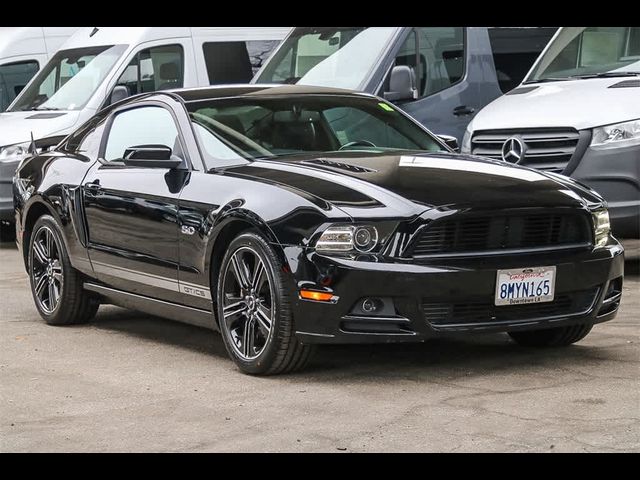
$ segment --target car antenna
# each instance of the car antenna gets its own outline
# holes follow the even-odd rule
[[[31,142],[29,146],[29,152],[34,155],[37,155],[37,150],[33,135],[33,134],[32,130],[30,133],[31,137]]]
[[[96,34],[99,30],[99,28],[98,27],[94,27],[89,36],[91,37]]]

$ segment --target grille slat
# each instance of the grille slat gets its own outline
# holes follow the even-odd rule
[[[591,239],[588,221],[584,215],[573,213],[541,213],[523,215],[496,213],[495,215],[487,216],[437,220],[433,226],[426,226],[404,256],[421,256],[462,253],[529,248],[552,248],[570,245],[588,245]]]
[[[562,172],[570,161],[577,147],[581,135],[576,130],[564,128],[560,129],[531,129],[482,131],[476,132],[472,138],[471,154],[496,159],[502,159],[502,149],[505,142],[512,137],[518,137],[524,144],[525,149],[523,158],[517,163],[521,165]]]
[[[588,312],[592,308],[599,290],[597,287],[587,290],[560,294],[551,302],[503,306],[495,306],[492,301],[479,301],[464,303],[433,303],[423,298],[422,309],[425,320],[435,326],[459,325],[485,323],[494,323],[551,317],[556,317],[583,314]]]

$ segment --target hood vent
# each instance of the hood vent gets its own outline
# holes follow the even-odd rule
[[[522,87],[516,88],[505,94],[507,95],[516,95],[528,93],[539,88],[539,86],[525,86],[527,87]]]
[[[610,86],[607,88],[625,88],[640,87],[640,79],[631,79],[629,80],[625,80]]]
[[[312,160],[308,160],[301,163],[320,165],[337,169],[344,170],[355,173],[372,173],[376,172],[376,170],[365,167],[327,160],[325,159],[316,159]]]
[[[64,115],[67,113],[38,113],[24,118],[29,119],[49,119],[59,117]]]

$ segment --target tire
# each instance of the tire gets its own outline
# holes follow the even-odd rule
[[[240,235],[231,242],[223,258],[218,276],[216,297],[217,309],[220,329],[226,349],[231,358],[242,372],[254,375],[269,375],[293,372],[303,368],[311,356],[312,346],[303,344],[296,337],[289,296],[285,287],[286,281],[281,262],[271,246],[258,232],[248,232]],[[238,268],[245,273],[238,275]],[[256,270],[263,273],[256,276]],[[271,321],[265,320],[268,314]]]
[[[28,260],[28,270],[32,294],[38,311],[48,325],[68,325],[85,323],[91,320],[97,312],[100,300],[83,289],[83,275],[71,266],[60,228],[51,215],[44,215],[37,220],[33,228],[29,243]],[[43,260],[47,260],[46,267]]]
[[[521,346],[532,347],[561,347],[570,345],[579,341],[586,337],[594,326],[590,324],[579,324],[577,325],[532,331],[508,332],[512,339]]]

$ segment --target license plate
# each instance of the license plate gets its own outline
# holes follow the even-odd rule
[[[497,277],[495,297],[495,305],[497,306],[547,302],[553,301],[554,297],[556,266],[548,266],[546,267],[539,267],[518,269],[502,270],[497,270]]]

